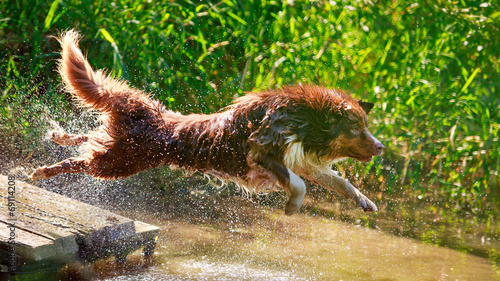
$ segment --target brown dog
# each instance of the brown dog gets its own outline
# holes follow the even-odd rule
[[[355,100],[341,90],[331,90],[316,86],[289,86],[279,90],[249,93],[239,98],[221,112],[208,115],[191,114],[185,115],[165,109],[158,101],[154,101],[141,91],[131,88],[124,82],[115,80],[101,71],[93,71],[78,47],[79,34],[73,30],[61,35],[62,55],[58,69],[68,90],[84,104],[102,113],[103,121],[99,129],[87,135],[71,135],[60,132],[53,132],[50,139],[62,145],[88,144],[88,152],[76,158],[70,158],[51,166],[38,168],[32,175],[33,180],[45,179],[62,173],[75,173],[84,172],[95,177],[109,179],[126,177],[152,167],[169,165],[213,175],[223,180],[231,180],[248,190],[255,191],[278,186],[287,192],[289,199],[285,209],[286,214],[292,214],[300,209],[306,189],[305,183],[298,175],[353,200],[366,211],[376,211],[377,207],[346,180],[330,169],[333,163],[347,157],[351,157],[366,163],[382,152],[383,145],[368,132],[367,114],[374,104]]]

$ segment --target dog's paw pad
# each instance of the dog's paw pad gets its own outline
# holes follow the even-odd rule
[[[36,181],[42,179],[48,178],[44,171],[44,167],[40,168],[36,169],[31,176],[32,180]]]

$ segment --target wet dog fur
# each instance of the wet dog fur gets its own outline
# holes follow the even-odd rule
[[[365,211],[376,211],[378,207],[346,180],[331,169],[332,163],[350,157],[368,163],[373,157],[381,154],[383,146],[368,130],[367,114],[374,104],[357,100],[341,90],[334,90],[316,86],[287,86],[281,89],[249,93],[239,98],[220,112],[207,115],[195,114],[185,115],[169,110],[143,92],[129,87],[125,82],[114,79],[102,71],[94,71],[78,47],[79,35],[74,30],[63,33],[59,39],[62,48],[59,71],[67,91],[73,94],[79,101],[102,114],[102,124],[97,130],[85,135],[72,135],[61,132],[51,132],[50,139],[62,145],[87,145],[87,152],[81,156],[67,159],[51,166],[37,168],[32,175],[33,180],[45,179],[62,173],[78,173],[83,172],[98,178],[111,179],[127,177],[152,167],[163,165],[173,166],[213,175],[223,180],[231,180],[250,191],[259,191],[272,189],[277,186],[286,191],[289,197],[285,210],[285,214],[293,214],[301,207],[306,188],[302,177],[353,200]]]

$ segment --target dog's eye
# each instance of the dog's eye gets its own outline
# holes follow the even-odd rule
[[[355,131],[359,131],[359,126],[357,125],[353,125],[352,130]]]

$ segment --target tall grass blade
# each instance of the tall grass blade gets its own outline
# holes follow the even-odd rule
[[[461,92],[461,93],[466,91],[469,86],[472,82],[475,77],[480,70],[480,68],[476,68],[474,71],[467,80],[463,87],[462,88],[460,92]]]
[[[247,25],[247,22],[240,17],[233,13],[228,11],[228,15],[230,16],[245,26]]]
[[[113,49],[113,60],[114,64],[113,71],[114,75],[119,77],[123,77],[128,80],[128,72],[127,72],[125,63],[117,45],[114,39],[106,29],[102,28],[99,31],[104,37],[108,42],[110,42]]]
[[[44,26],[44,32],[48,30],[55,21],[53,23],[54,16],[58,6],[59,2],[59,0],[54,0],[52,3],[48,13],[45,19]]]
[[[113,38],[106,29],[101,28],[100,30],[99,30],[102,35],[103,35],[105,39],[111,43],[115,43],[114,39]]]

